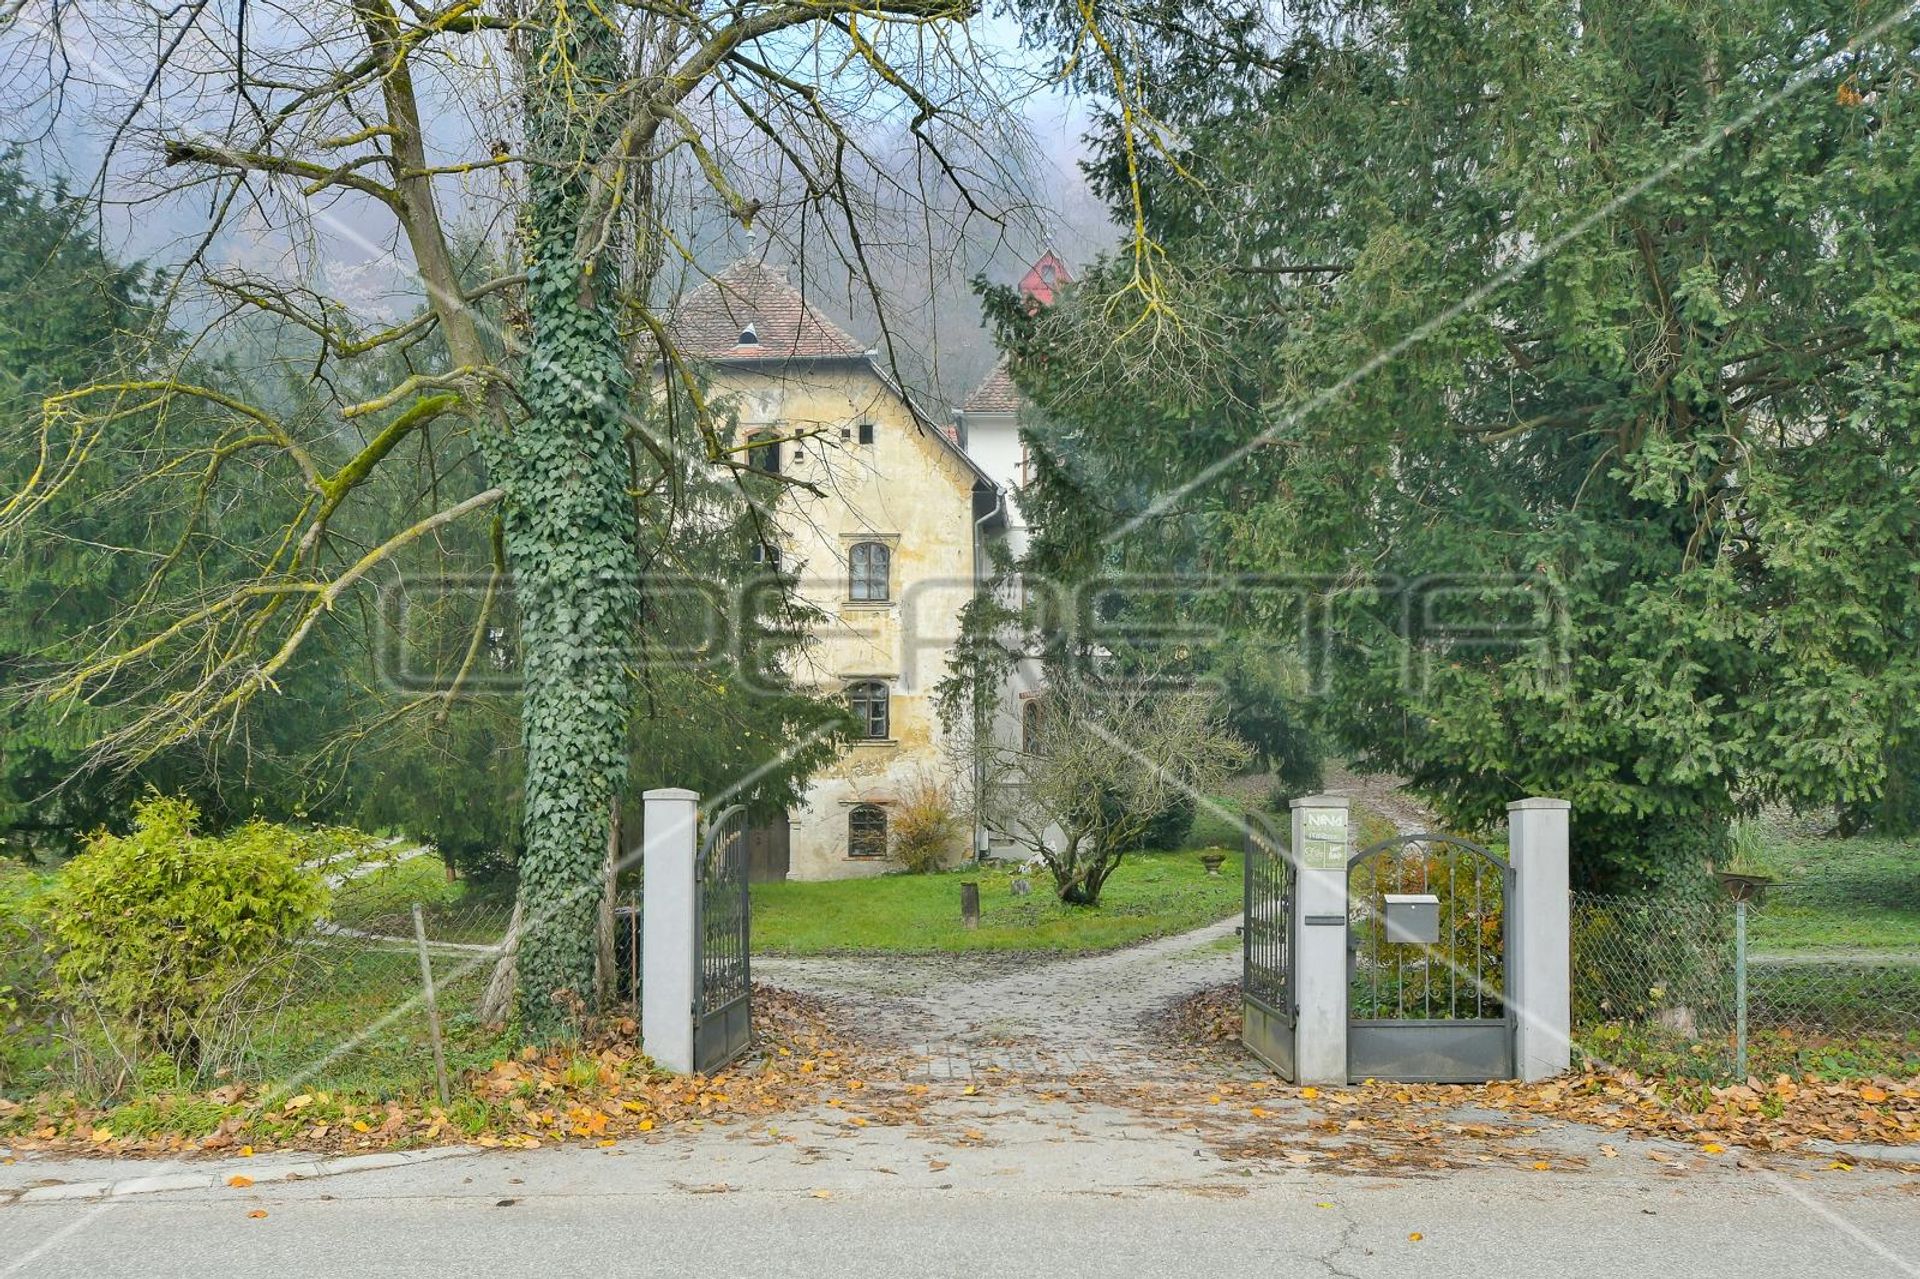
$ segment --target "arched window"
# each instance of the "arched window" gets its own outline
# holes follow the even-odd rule
[[[883,808],[873,804],[859,804],[850,809],[848,817],[848,852],[851,857],[884,857],[887,853],[887,817]]]
[[[849,702],[859,726],[859,735],[870,740],[883,740],[889,737],[889,707],[890,693],[887,685],[879,681],[864,681],[852,685],[848,691]]]
[[[1038,698],[1030,698],[1021,704],[1021,748],[1023,752],[1030,754],[1038,753],[1041,743],[1041,733],[1042,719],[1041,704]]]
[[[877,542],[861,542],[852,546],[850,554],[850,599],[856,601],[887,601],[890,597],[890,551],[885,544]]]
[[[752,468],[770,474],[777,474],[780,470],[780,446],[775,435],[768,433],[761,433],[749,437],[749,463]]]

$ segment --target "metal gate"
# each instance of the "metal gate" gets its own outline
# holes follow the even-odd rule
[[[695,935],[699,949],[695,965],[693,1064],[696,1073],[712,1074],[747,1050],[750,1034],[750,907],[745,805],[736,805],[723,810],[708,825],[696,859],[696,908]]]
[[[1386,1078],[1405,1081],[1470,1082],[1513,1077],[1515,1024],[1505,996],[1513,870],[1507,862],[1476,844],[1448,835],[1415,833],[1383,841],[1353,855],[1348,866],[1349,986],[1348,1078]]]
[[[1258,813],[1247,816],[1243,841],[1244,902],[1243,930],[1243,1043],[1253,1053],[1290,1081],[1296,1074],[1295,1037],[1298,1011],[1294,996],[1292,902],[1295,880],[1294,867],[1286,845],[1271,820]]]

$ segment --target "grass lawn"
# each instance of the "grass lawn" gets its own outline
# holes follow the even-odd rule
[[[1210,803],[1198,805],[1193,825],[1182,843],[1183,849],[1192,850],[1216,847],[1239,850],[1243,842],[1242,817],[1248,806],[1241,798],[1228,794],[1210,796]]]
[[[1783,823],[1766,826],[1764,862],[1767,870],[1781,883],[1768,890],[1764,907],[1754,913],[1749,937],[1757,952],[1786,952],[1835,948],[1920,952],[1920,840],[1865,835],[1844,839],[1816,834],[1802,826]]]
[[[327,917],[340,926],[376,933],[412,937],[411,905],[420,902],[429,938],[438,942],[493,942],[505,935],[512,909],[513,885],[506,881],[448,880],[444,861],[435,854],[417,856],[345,883],[332,892]]]
[[[890,875],[849,881],[761,883],[753,887],[753,947],[759,953],[796,955],[862,951],[903,953],[1026,952],[1076,953],[1103,950],[1195,928],[1237,913],[1243,902],[1239,854],[1231,851],[1218,877],[1207,877],[1196,852],[1128,855],[1106,885],[1097,908],[1069,907],[1056,900],[1046,875],[1032,876],[1032,894],[1016,897],[1010,889],[1014,874],[998,868],[927,875]],[[971,880],[980,883],[981,921],[978,930],[963,929],[960,914],[960,885]]]

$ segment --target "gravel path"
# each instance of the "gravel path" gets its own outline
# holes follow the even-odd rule
[[[1365,774],[1353,772],[1343,765],[1331,764],[1326,769],[1323,790],[1329,794],[1346,796],[1390,820],[1401,835],[1444,830],[1445,826],[1432,811],[1401,789],[1403,779],[1387,774]]]
[[[1240,960],[1236,916],[1194,931],[1103,954],[1067,959],[991,956],[909,957],[887,956],[755,960],[755,978],[831,999],[852,1017],[864,1037],[908,1051],[920,1059],[926,1079],[949,1079],[1008,1073],[1031,1078],[1065,1075],[1096,1067],[1146,1070],[1165,1063],[1148,1025],[1151,1015],[1180,996],[1236,978]]]
[[[1238,916],[1190,932],[1103,954],[1073,958],[991,955],[912,957],[873,955],[808,958],[755,958],[755,978],[830,999],[847,1014],[865,1037],[918,1057],[923,1078],[972,1078],[989,1073],[1048,1078],[1099,1068],[1163,1074],[1181,1067],[1151,1034],[1150,1017],[1178,998],[1238,978]],[[1349,796],[1388,817],[1403,834],[1438,828],[1434,814],[1399,791],[1399,779],[1334,768],[1326,775],[1326,792]]]

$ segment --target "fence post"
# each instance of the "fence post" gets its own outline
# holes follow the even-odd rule
[[[1348,1081],[1349,952],[1348,943],[1347,859],[1349,854],[1349,799],[1317,794],[1291,801],[1291,850],[1296,866],[1293,930],[1294,949],[1295,1045],[1296,1082],[1305,1085],[1345,1085]]]
[[[694,1015],[697,951],[696,918],[697,793],[682,788],[662,788],[643,793],[643,858],[645,890],[642,899],[642,1036],[644,1052],[661,1068],[679,1074],[694,1074]]]
[[[450,1094],[442,1038],[442,1032],[421,904],[417,901],[412,904],[412,915],[434,1062],[438,1097],[442,1108],[450,1105]]]
[[[1742,1083],[1748,1078],[1748,993],[1747,984],[1748,936],[1748,903],[1744,897],[1735,901],[1735,991],[1736,1015],[1735,1081]]]
[[[1507,959],[1506,1000],[1516,1020],[1515,1064],[1519,1078],[1530,1082],[1564,1073],[1571,1065],[1571,972],[1569,839],[1570,803],[1562,799],[1535,797],[1509,803],[1509,854],[1515,873],[1511,952]]]

